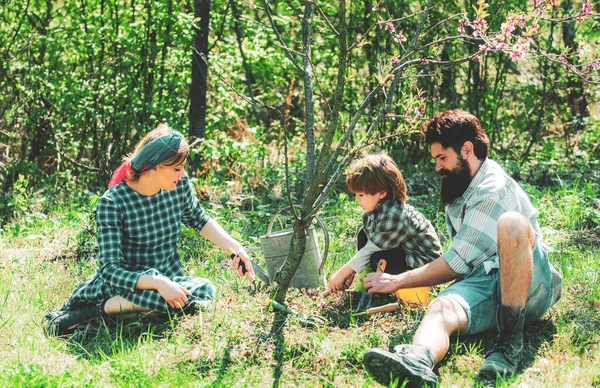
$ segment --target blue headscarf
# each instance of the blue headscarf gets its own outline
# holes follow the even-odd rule
[[[175,130],[171,130],[168,134],[159,137],[149,142],[140,149],[131,159],[131,168],[136,171],[140,172],[155,168],[156,166],[175,155],[178,151],[183,138],[181,134]]]
[[[169,133],[152,140],[143,146],[138,152],[133,155],[130,162],[125,162],[118,167],[114,172],[107,187],[110,188],[124,180],[128,175],[134,171],[141,172],[154,168],[166,160],[176,155],[184,137],[178,132],[172,129]]]

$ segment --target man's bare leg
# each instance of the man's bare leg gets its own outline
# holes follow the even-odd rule
[[[507,212],[498,219],[498,249],[500,264],[500,274],[501,304],[497,309],[498,339],[493,349],[488,355],[481,369],[481,375],[488,377],[513,374],[517,371],[523,347],[523,330],[525,318],[525,308],[533,271],[533,262],[532,249],[535,239],[533,230],[528,220],[520,214],[515,212]]]
[[[533,270],[533,261],[532,250],[535,239],[534,232],[528,220],[523,216],[515,212],[509,212],[504,214],[499,218],[498,225],[498,249],[500,260],[500,283],[503,305],[524,307],[526,303]]]
[[[446,297],[440,297],[432,302],[428,309],[426,314],[418,328],[412,341],[414,345],[421,345],[426,347],[431,353],[436,364],[441,361],[449,349],[450,343],[450,336],[455,333],[466,329],[468,323],[467,316],[462,306],[456,300]]]

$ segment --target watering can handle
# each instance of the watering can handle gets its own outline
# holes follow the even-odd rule
[[[319,224],[324,234],[325,246],[322,260],[318,270],[319,270],[319,273],[322,273],[328,254],[329,248],[329,236],[326,227],[325,223],[319,215],[315,215],[315,218]],[[290,207],[286,206],[277,211],[274,215],[268,226],[266,235],[267,237],[271,236],[272,229],[276,218],[278,217],[280,213],[289,208]],[[297,205],[292,205],[297,208],[302,208]]]

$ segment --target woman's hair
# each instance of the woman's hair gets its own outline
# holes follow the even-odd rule
[[[163,136],[168,135],[173,130],[167,125],[163,124],[159,124],[156,128],[145,135],[137,144],[132,154],[129,154],[123,158],[123,162],[131,162],[132,158],[147,144],[151,141]],[[189,146],[186,140],[182,137],[179,147],[175,154],[161,162],[160,165],[169,166],[175,166],[185,162],[189,154]],[[145,171],[139,171],[131,168],[127,176],[127,180],[136,181]]]
[[[433,119],[427,122],[423,126],[423,132],[425,133],[426,141],[429,145],[438,142],[445,148],[451,147],[456,153],[460,155],[462,146],[467,141],[473,143],[475,156],[481,161],[487,157],[490,142],[486,133],[483,129],[480,120],[475,116],[461,109],[450,110],[436,114]]]
[[[368,155],[354,161],[346,171],[346,182],[348,189],[354,193],[362,192],[370,195],[374,195],[381,192],[386,192],[387,194],[385,198],[404,203],[408,200],[406,184],[400,171],[395,162],[387,154],[379,153],[381,154]]]

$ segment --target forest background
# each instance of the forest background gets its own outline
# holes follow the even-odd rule
[[[95,271],[93,205],[120,159],[145,133],[162,121],[188,135],[193,147],[187,170],[207,211],[246,245],[257,246],[275,212],[291,203],[300,204],[310,183],[306,178],[308,142],[319,144],[332,132],[333,149],[343,141],[342,153],[386,151],[397,161],[408,183],[410,202],[430,218],[447,245],[442,206],[438,199],[439,181],[418,125],[438,111],[459,107],[478,115],[491,138],[491,154],[526,190],[540,210],[540,223],[552,250],[550,258],[565,276],[564,300],[539,323],[529,328],[522,373],[502,384],[532,386],[599,386],[600,286],[597,280],[600,266],[600,97],[599,76],[600,6],[588,1],[514,1],[494,2],[380,1],[315,2],[310,19],[312,48],[309,61],[293,60],[296,53],[307,53],[303,26],[308,2],[93,0],[63,2],[34,0],[0,1],[0,322],[0,375],[14,386],[78,386],[82,385],[369,386],[374,382],[362,369],[362,353],[371,346],[385,347],[409,341],[424,310],[413,307],[371,317],[352,316],[353,293],[323,301],[313,291],[291,290],[285,301],[302,312],[317,312],[331,320],[329,326],[309,331],[291,319],[282,331],[273,331],[273,316],[263,302],[269,293],[248,294],[246,283],[233,275],[224,254],[184,229],[180,250],[186,270],[214,281],[220,289],[215,311],[167,325],[127,322],[93,334],[78,346],[43,335],[42,314],[59,306],[78,283]],[[341,181],[323,202],[320,214],[333,237],[325,272],[330,275],[352,255],[361,213]],[[495,337],[491,334],[454,342],[450,353],[437,369],[443,386],[479,384],[476,373]],[[489,46],[487,31],[504,31],[513,20],[511,34],[529,37],[526,45],[516,38],[508,47]],[[341,53],[340,35],[344,34],[347,51],[343,93],[336,95]],[[390,84],[393,67],[411,60],[418,66],[405,67],[396,84]],[[407,56],[417,30],[422,49]],[[337,20],[341,9],[346,16],[344,33]],[[480,20],[485,20],[485,34],[477,29]],[[307,92],[315,106],[307,111]],[[367,103],[364,97],[381,88]],[[306,88],[310,72],[314,88]],[[535,14],[541,2],[546,13]],[[314,126],[314,140],[305,129]]]

